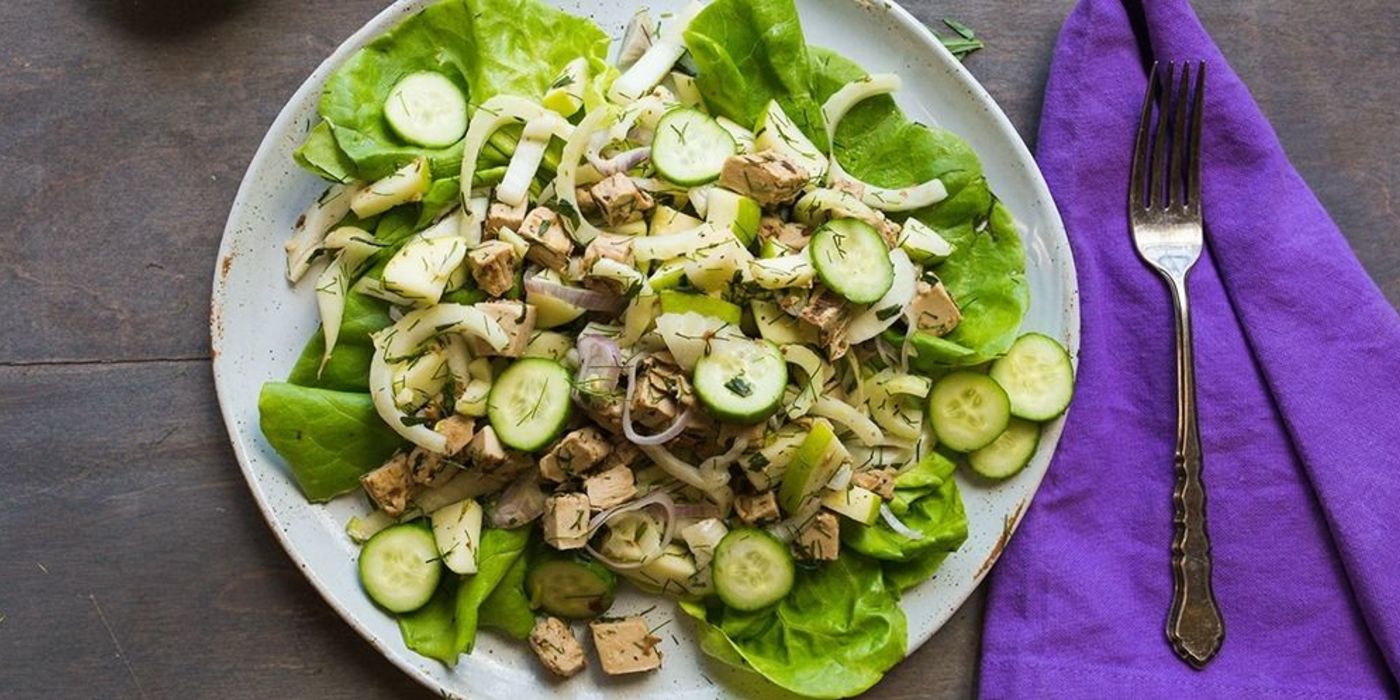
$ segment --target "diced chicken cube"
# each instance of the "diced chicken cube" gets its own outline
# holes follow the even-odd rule
[[[764,216],[760,221],[759,237],[765,240],[773,240],[783,246],[796,252],[805,249],[810,240],[810,233],[807,228],[800,224],[793,222],[785,222],[780,217],[772,216]]]
[[[523,354],[531,339],[535,328],[537,309],[532,305],[517,301],[479,302],[473,306],[499,323],[508,338],[507,346],[497,352],[484,341],[475,337],[469,338],[469,346],[474,356],[498,355],[505,357],[519,357]]]
[[[960,322],[962,318],[961,312],[943,284],[938,282],[932,284],[921,280],[917,285],[915,298],[910,306],[909,314],[919,330],[941,336],[951,332]]]
[[[851,307],[838,295],[822,288],[808,297],[806,304],[798,314],[799,318],[815,326],[819,332],[819,340],[826,349],[831,359],[835,360],[844,356],[849,348],[846,338],[846,330],[852,318]]]
[[[598,206],[589,187],[585,186],[576,188],[575,197],[579,210],[580,214],[585,217],[594,217],[599,213]]]
[[[514,287],[521,261],[518,257],[513,246],[498,240],[491,240],[483,243],[468,254],[468,263],[474,279],[480,288],[492,297],[499,297],[504,295]]]
[[[513,529],[534,521],[543,515],[547,495],[540,487],[536,474],[530,473],[517,479],[507,487],[489,513],[491,526],[502,529]]]
[[[575,476],[582,475],[600,463],[612,450],[610,443],[600,430],[590,426],[572,432],[564,436],[539,462],[541,475],[550,480],[561,483]]]
[[[521,238],[531,244],[526,258],[542,266],[560,272],[566,269],[573,246],[573,242],[565,231],[556,213],[552,210],[545,207],[537,207],[531,211],[517,231]]]
[[[613,469],[620,467],[633,467],[643,455],[638,447],[629,441],[623,441],[613,445],[612,450],[604,460],[598,466],[599,471]]]
[[[512,230],[518,230],[524,221],[528,210],[528,202],[522,201],[519,205],[513,206],[500,201],[493,201],[489,207],[484,227],[484,232],[487,238],[492,238],[503,228],[508,228]]]
[[[662,659],[657,647],[661,640],[651,634],[644,619],[640,617],[631,617],[620,620],[596,621],[589,624],[602,670],[609,675],[618,675],[649,671],[660,667]]]
[[[749,196],[764,206],[772,206],[792,202],[809,182],[809,175],[803,168],[789,157],[772,150],[767,150],[756,153],[731,156],[725,161],[718,183],[722,187]]]
[[[458,454],[470,443],[474,436],[475,430],[475,419],[459,415],[454,415],[440,421],[434,426],[434,430],[447,438],[447,445],[446,454],[450,456]]]
[[[754,495],[741,495],[736,497],[734,504],[735,510],[741,520],[750,525],[774,521],[779,519],[780,513],[775,492],[770,490]]]
[[[612,260],[630,266],[634,263],[632,236],[602,233],[589,244],[582,259],[581,269],[586,276],[585,283],[590,287],[604,289],[618,295],[626,294],[625,284],[616,278],[592,275],[592,271],[597,262],[604,259]]]
[[[408,453],[398,452],[381,466],[362,476],[360,480],[363,487],[370,497],[381,510],[393,517],[402,515],[416,486],[413,476]]]
[[[810,560],[828,561],[838,558],[840,541],[839,522],[836,516],[831,513],[823,512],[816,515],[800,529],[793,543],[798,558]]]
[[[631,469],[623,465],[588,476],[583,483],[591,507],[595,510],[604,510],[624,503],[634,498],[637,494],[634,475]]]
[[[895,483],[897,471],[891,468],[884,468],[858,472],[852,475],[852,484],[875,493],[888,502],[894,497]]]
[[[600,426],[615,435],[623,435],[622,419],[624,398],[619,391],[606,394],[582,394],[580,404],[587,416]]]
[[[559,550],[581,549],[587,544],[590,513],[588,497],[581,493],[553,495],[546,500],[542,521],[543,535],[547,544]]]
[[[669,426],[683,409],[693,404],[693,394],[688,378],[668,353],[655,353],[647,357],[638,364],[637,387],[634,393],[631,408],[633,419],[651,430],[659,430]]]
[[[590,192],[593,201],[607,226],[617,226],[641,220],[644,212],[654,207],[654,200],[649,194],[639,189],[633,181],[624,173],[615,174],[593,185]]]
[[[550,672],[563,677],[571,677],[584,669],[587,663],[584,649],[567,624],[555,617],[547,617],[537,622],[529,636],[530,647],[542,663]]]
[[[493,467],[503,465],[507,460],[507,454],[494,430],[489,424],[476,433],[466,448],[466,456],[476,466],[488,466]]]

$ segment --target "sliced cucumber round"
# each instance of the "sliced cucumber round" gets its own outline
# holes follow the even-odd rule
[[[410,73],[400,80],[390,91],[383,106],[386,119],[395,133],[407,141],[430,148],[440,148],[452,145],[462,138],[468,127],[467,102],[461,90],[447,77],[432,71]]]
[[[871,225],[857,219],[836,219],[826,223],[813,234],[809,245],[812,261],[817,275],[826,286],[853,303],[870,304],[880,300],[894,283],[894,271],[884,239]]]
[[[526,576],[525,588],[532,607],[566,619],[584,619],[596,617],[606,612],[613,603],[616,585],[616,575],[597,562],[581,555],[557,553],[548,555],[537,563],[532,562]]]
[[[1012,414],[1018,417],[1036,421],[1049,420],[1063,413],[1069,405],[1074,389],[1073,368],[1068,354],[1062,345],[1048,336],[1037,333],[1029,333],[1016,340],[1006,354],[992,364],[989,375],[1005,389],[1010,401]]]
[[[1010,417],[1010,403],[1006,393],[998,383],[986,375],[969,371],[959,371],[947,375],[938,381],[930,392],[928,415],[940,443],[954,450],[968,452],[980,449],[990,444],[1006,430]]]
[[[1034,454],[1038,445],[1041,431],[1037,423],[1017,418],[1011,418],[1005,431],[990,444],[969,454],[968,459],[969,466],[978,474],[990,479],[1005,479],[1019,472],[1027,465]]]
[[[773,604],[785,597],[792,589],[795,577],[793,558],[785,545],[767,532],[750,528],[740,528],[729,532],[716,548],[712,565],[715,588],[721,600],[729,607],[743,611],[758,610]]]
[[[415,610],[426,604],[435,592],[442,574],[442,566],[433,536],[429,529],[419,524],[401,524],[384,529],[369,539],[360,552],[358,567],[361,584],[374,602],[390,612],[403,613]]]
[[[556,361],[542,358],[528,358],[516,361],[494,380],[487,402],[487,414],[491,425],[502,443],[508,447],[528,452],[537,451],[553,441],[563,430],[572,410],[570,372]]]
[[[777,346],[767,341],[737,338],[712,341],[708,352],[698,359],[694,368],[693,383],[697,397],[711,414],[723,421],[752,424],[765,420],[778,410],[786,388],[788,376],[786,361]]]
[[[703,185],[718,179],[726,160],[737,152],[737,146],[732,135],[715,120],[697,109],[683,107],[674,109],[664,115],[657,124],[651,150],[651,161],[663,178],[676,184],[689,187]]]

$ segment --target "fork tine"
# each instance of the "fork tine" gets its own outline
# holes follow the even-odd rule
[[[1167,205],[1171,206],[1185,203],[1186,196],[1182,176],[1183,160],[1195,157],[1188,151],[1187,110],[1191,72],[1190,62],[1183,62],[1174,114],[1171,127],[1172,135],[1170,146],[1169,175],[1167,182]],[[1163,112],[1164,118],[1167,111],[1165,106]]]
[[[1187,195],[1189,206],[1198,211],[1200,207],[1201,188],[1200,181],[1200,158],[1202,123],[1202,118],[1205,100],[1204,88],[1206,69],[1206,63],[1202,60],[1198,65],[1196,81],[1194,102],[1192,106],[1189,159],[1189,167],[1187,173]]]
[[[1159,86],[1157,129],[1150,168],[1151,178],[1149,189],[1149,207],[1160,208],[1165,206],[1166,177],[1167,173],[1166,160],[1166,150],[1168,139],[1168,126],[1175,70],[1175,62],[1168,62],[1168,67]]]
[[[1148,86],[1144,98],[1140,121],[1135,141],[1130,177],[1130,192],[1129,203],[1132,210],[1137,210],[1143,208],[1143,194],[1145,187],[1145,178],[1142,172],[1147,163],[1148,153],[1148,139],[1158,64],[1154,61],[1147,82]]]

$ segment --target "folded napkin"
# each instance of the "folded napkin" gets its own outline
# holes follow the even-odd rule
[[[990,698],[1075,697],[1382,697],[1396,695],[1400,660],[1400,320],[1356,261],[1340,232],[1286,159],[1273,130],[1184,0],[1083,0],[1063,27],[1049,79],[1039,141],[1039,160],[1065,220],[1079,273],[1083,334],[1077,392],[1057,455],[1026,519],[994,572],[985,627],[981,693]],[[1215,590],[1227,628],[1222,652],[1201,672],[1176,659],[1163,633],[1171,591],[1174,402],[1173,329],[1167,289],[1133,252],[1125,204],[1134,134],[1151,60],[1208,61],[1202,176],[1207,249],[1190,279]]]

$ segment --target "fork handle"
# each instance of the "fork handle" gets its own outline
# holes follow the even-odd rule
[[[1205,486],[1202,479],[1203,463],[1197,418],[1194,361],[1191,321],[1185,277],[1168,275],[1175,307],[1178,408],[1178,429],[1175,455],[1174,520],[1174,535],[1171,558],[1174,582],[1174,591],[1166,628],[1167,636],[1176,654],[1194,668],[1201,669],[1214,657],[1223,643],[1224,624],[1212,587],[1212,557],[1207,527]]]

